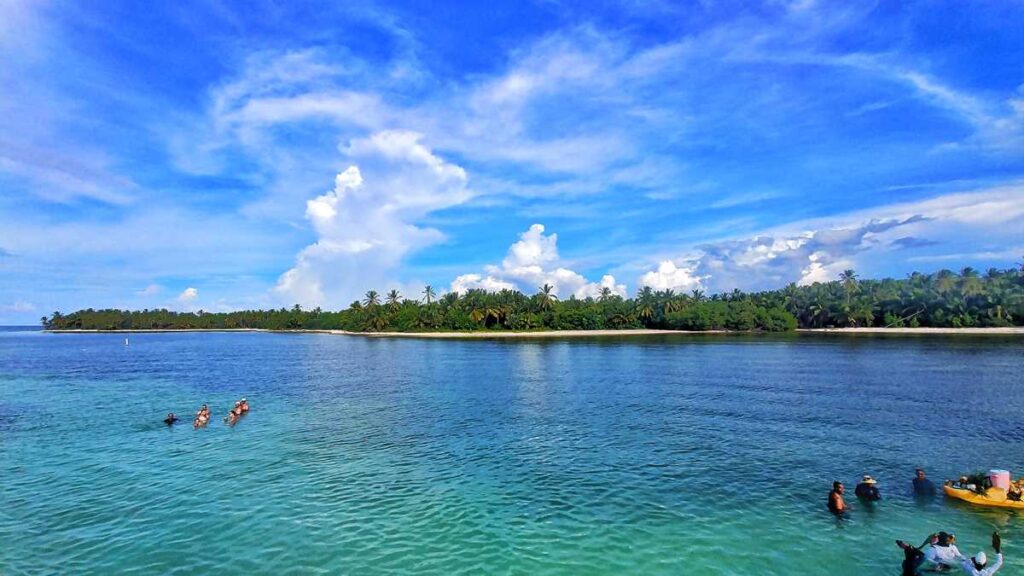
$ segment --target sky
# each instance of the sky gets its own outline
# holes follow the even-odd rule
[[[643,286],[680,291],[761,290],[830,280],[849,267],[863,278],[902,277],[912,271],[1013,266],[1024,259],[1024,1],[834,2],[807,0],[752,2],[529,1],[513,2],[290,2],[207,0],[173,2],[0,0],[0,324],[36,323],[54,311],[112,307],[219,311],[300,305],[340,310],[372,288],[418,298],[427,283],[437,292],[513,288],[532,293],[548,282],[560,297],[597,295],[604,286],[626,296]]]

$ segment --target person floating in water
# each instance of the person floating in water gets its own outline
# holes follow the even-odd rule
[[[239,418],[238,413],[237,415],[234,409],[229,411],[226,417],[225,416],[225,421],[230,425],[236,424]]]
[[[925,552],[922,550],[935,539],[936,535],[932,534],[927,537],[919,547],[915,547],[901,540],[896,540],[896,544],[904,551],[904,559],[901,565],[902,571],[902,576],[916,576],[920,567],[925,562]]]
[[[855,495],[860,499],[865,501],[872,502],[881,500],[881,496],[877,486],[877,481],[873,479],[870,475],[864,475],[861,481],[855,488]]]
[[[173,412],[169,412],[167,416],[163,421],[166,425],[170,426],[174,424],[180,420]]]
[[[832,490],[829,495],[828,502],[828,508],[831,513],[837,516],[842,516],[847,512],[847,507],[843,495],[845,491],[844,485],[839,481],[834,481]]]
[[[990,576],[996,573],[1003,566],[1003,556],[1001,553],[1001,537],[997,532],[993,532],[992,536],[991,545],[995,552],[995,561],[989,566],[987,555],[982,551],[978,552],[974,557],[969,559],[963,558],[961,566],[965,574],[972,576]]]
[[[934,496],[936,493],[936,488],[933,482],[926,478],[925,471],[918,467],[915,472],[915,477],[912,482],[914,494],[920,496]]]
[[[204,403],[196,414],[195,418],[193,423],[195,428],[207,425],[210,417],[210,412],[208,406]]]
[[[242,410],[243,413],[247,413],[249,410],[249,405],[246,398],[243,397],[240,401],[240,406]]]
[[[930,563],[932,570],[943,570],[959,566],[965,557],[961,553],[955,544],[955,536],[942,530],[933,538],[930,546],[925,551],[925,562]]]

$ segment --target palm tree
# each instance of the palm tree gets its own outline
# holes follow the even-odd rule
[[[441,297],[441,303],[444,308],[453,308],[458,304],[459,300],[459,294],[456,292],[450,292]]]
[[[850,308],[851,296],[858,291],[857,275],[853,269],[847,269],[839,274],[839,279],[843,289],[847,308]]]
[[[375,308],[380,305],[380,298],[378,293],[374,290],[370,290],[364,295],[366,296],[362,303],[363,303],[364,307],[371,310]]]
[[[653,318],[654,313],[653,309],[650,304],[646,303],[640,303],[636,311],[637,316],[644,321],[645,325]]]
[[[692,289],[691,296],[695,302],[699,303],[703,301],[705,297],[705,293],[699,289]]]
[[[650,286],[645,286],[639,290],[637,294],[637,299],[642,303],[650,303],[655,298],[654,291]]]
[[[397,289],[391,289],[386,298],[388,308],[389,312],[393,313],[397,311],[400,306],[401,300],[401,295]]]
[[[601,289],[598,299],[599,302],[607,302],[611,298],[612,294],[611,288],[606,286]]]
[[[423,292],[425,301],[428,306],[430,305],[432,300],[436,295],[434,290],[431,285],[425,285]]]
[[[553,307],[555,301],[557,301],[557,297],[554,293],[554,287],[546,283],[540,288],[539,296],[541,309],[547,310]]]

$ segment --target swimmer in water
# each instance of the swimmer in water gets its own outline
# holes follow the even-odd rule
[[[247,413],[249,410],[249,406],[247,401],[246,398],[242,398],[240,402],[240,406],[242,410],[243,413]]]
[[[233,410],[229,412],[225,418],[225,421],[230,425],[234,425],[238,420],[238,416]]]
[[[169,412],[167,416],[163,421],[166,425],[170,426],[174,424],[179,420],[173,412]]]

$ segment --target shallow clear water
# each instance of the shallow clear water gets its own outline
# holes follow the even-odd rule
[[[63,335],[0,331],[0,573],[198,573],[681,574],[899,574],[898,537],[918,542],[931,531],[952,530],[966,552],[986,547],[993,528],[1003,532],[1009,575],[1024,568],[1024,518],[1015,512],[980,509],[945,501],[918,502],[908,492],[914,466],[924,466],[936,482],[965,471],[999,466],[1024,473],[1024,342],[991,338],[767,337],[682,336],[521,342],[384,340],[323,335],[210,333],[135,334],[126,348],[123,334]],[[857,504],[848,521],[837,522],[823,509],[833,478],[852,484],[864,472],[879,478],[885,501],[872,510]],[[186,417],[206,401],[216,414],[208,430],[160,423],[170,409]],[[232,429],[219,418],[239,396],[248,396],[254,410]]]

